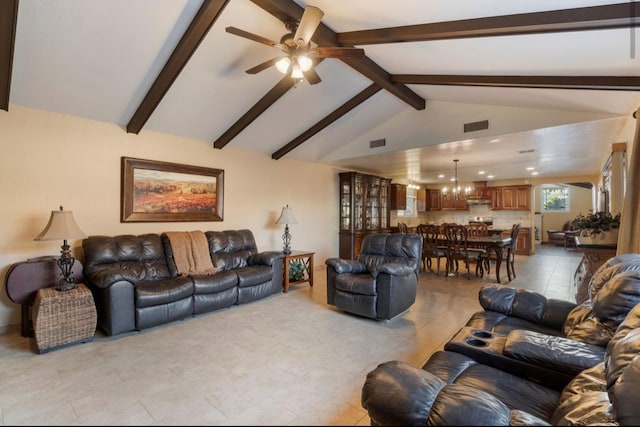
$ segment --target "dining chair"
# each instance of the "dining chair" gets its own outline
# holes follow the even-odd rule
[[[469,244],[467,227],[463,225],[449,225],[445,227],[445,233],[447,245],[446,258],[447,256],[447,267],[446,272],[447,276],[452,275],[455,263],[455,272],[457,273],[459,269],[459,261],[463,261],[467,270],[467,278],[470,279],[470,270],[469,263],[476,263],[476,276],[479,276],[482,261],[481,256],[487,252],[481,248],[470,248]]]
[[[509,245],[503,248],[498,252],[502,262],[506,264],[507,273],[509,281],[516,278],[515,267],[515,254],[517,247],[517,241],[521,226],[520,222],[512,225],[511,234],[510,232],[511,241]],[[498,255],[493,251],[489,251],[481,256],[482,262],[481,275],[483,275],[485,270],[490,274],[490,264],[496,262],[496,258]]]
[[[488,230],[488,225],[484,223],[472,223],[467,226],[469,236],[478,237],[484,237],[489,235]],[[470,243],[470,247],[479,248],[484,248],[479,244],[474,244]]]
[[[398,232],[401,233],[408,233],[408,226],[406,223],[400,222],[398,224]]]
[[[439,226],[439,231],[441,235],[445,235],[445,228],[448,226],[454,226],[458,225],[458,224],[454,222],[449,222],[451,223],[444,222],[446,223],[441,223]]]
[[[439,228],[437,225],[423,224],[419,224],[416,229],[417,233],[421,235],[423,239],[422,261],[425,272],[427,268],[432,269],[432,258],[436,258],[437,268],[437,275],[440,276],[440,258],[446,258],[446,247],[441,246],[439,243]]]

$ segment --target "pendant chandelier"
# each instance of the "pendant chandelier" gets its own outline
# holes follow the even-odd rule
[[[458,165],[459,159],[454,159],[454,177],[452,180],[454,183],[453,187],[450,191],[446,186],[442,189],[442,195],[444,199],[460,200],[464,200],[470,195],[472,187],[468,186],[463,189],[459,186],[458,181]]]

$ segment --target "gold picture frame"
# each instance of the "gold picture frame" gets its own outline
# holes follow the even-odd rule
[[[200,221],[223,221],[224,170],[204,167],[125,157],[121,157],[121,222],[177,222]]]

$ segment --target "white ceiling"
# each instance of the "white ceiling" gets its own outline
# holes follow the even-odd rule
[[[486,180],[477,173],[481,168],[497,180],[529,177],[526,167],[534,167],[540,177],[597,174],[613,143],[628,141],[636,124],[630,114],[640,106],[640,91],[614,91],[496,88],[408,85],[427,101],[425,110],[416,110],[384,89],[288,153],[285,158],[326,163],[385,176],[398,181],[438,182],[437,173],[453,174],[453,159],[459,159],[459,180]],[[119,124],[124,129],[199,8],[202,0],[20,0],[10,95],[11,103]],[[248,0],[231,0],[141,131],[150,130],[214,142],[283,77],[274,67],[253,76],[243,71],[280,54],[277,49],[226,33],[224,28],[231,25],[276,41],[287,31],[281,22]],[[612,76],[637,76],[640,69],[640,29],[618,29],[361,46],[368,57],[391,74],[597,75]],[[543,0],[532,1],[476,0],[437,0],[351,1],[316,0],[295,2],[303,7],[311,4],[324,10],[323,24],[337,32],[607,4],[613,1]],[[269,156],[371,84],[369,80],[338,59],[326,59],[315,68],[323,81],[316,85],[299,83],[226,145],[265,152]],[[489,119],[489,129],[465,134],[463,123]],[[370,149],[369,141],[386,138],[386,147]]]

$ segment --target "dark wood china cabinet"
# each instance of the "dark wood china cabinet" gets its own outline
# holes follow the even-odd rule
[[[339,173],[340,196],[339,257],[345,259],[357,259],[364,236],[369,233],[376,232],[390,232],[390,197],[391,179],[355,172]]]

